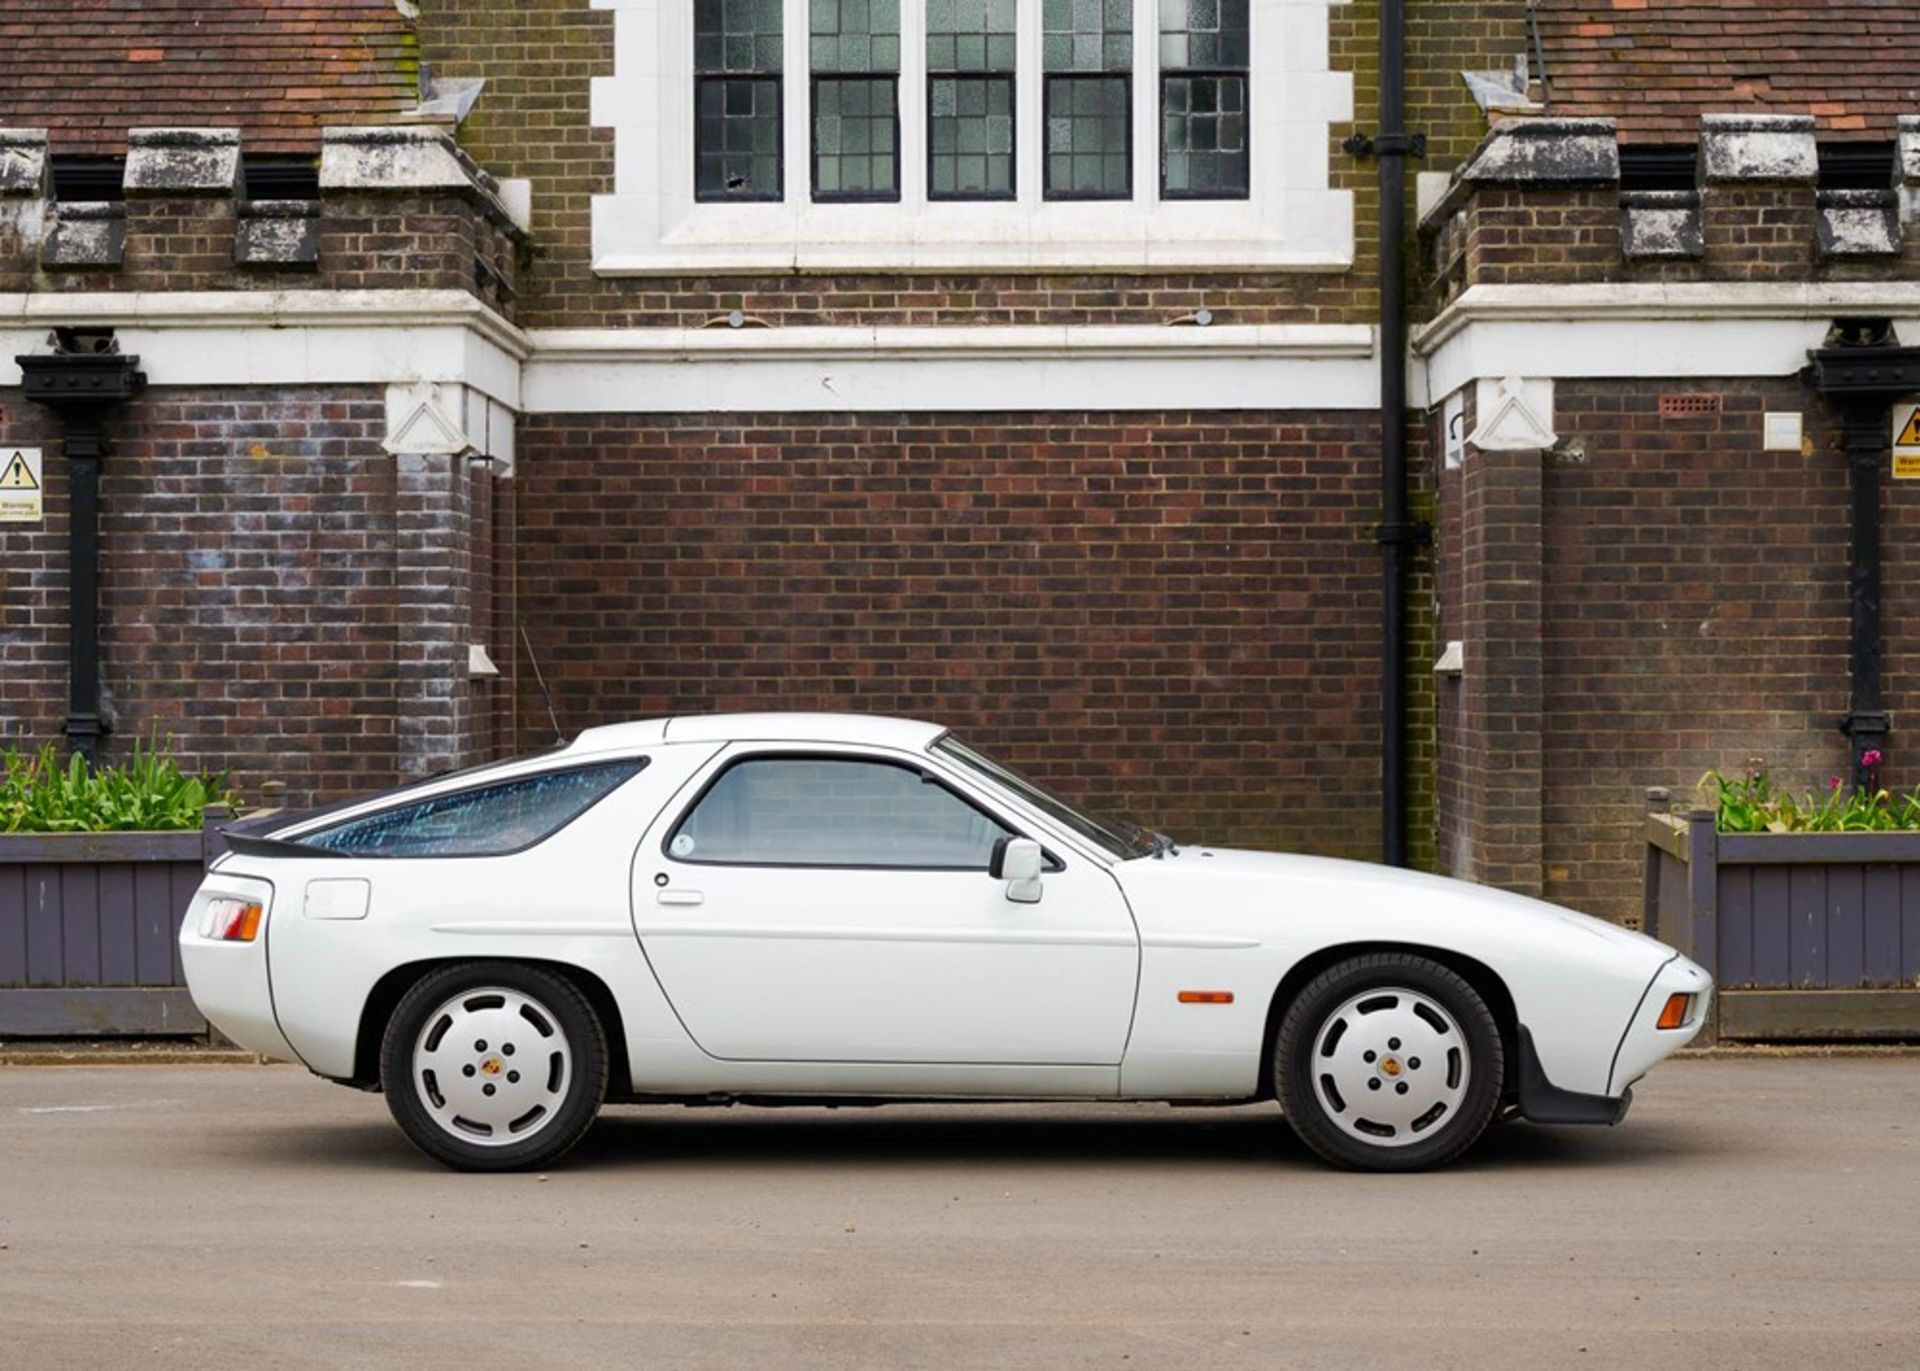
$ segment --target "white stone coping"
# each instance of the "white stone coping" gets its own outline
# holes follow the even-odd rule
[[[1901,337],[1920,341],[1920,281],[1839,283],[1668,283],[1471,286],[1411,337],[1417,359],[1414,404],[1433,403],[1474,380],[1512,376],[1601,378],[1792,375],[1807,364],[1807,349],[1819,347],[1834,318],[1848,316],[1890,317]]]

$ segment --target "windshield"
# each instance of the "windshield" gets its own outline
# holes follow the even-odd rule
[[[1117,858],[1126,859],[1154,854],[1157,846],[1155,835],[1137,825],[1093,816],[1005,766],[975,752],[948,735],[937,740],[932,749],[1007,790]]]

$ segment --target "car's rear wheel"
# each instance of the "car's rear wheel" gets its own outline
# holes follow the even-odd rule
[[[456,1169],[494,1171],[550,1166],[574,1147],[594,1120],[605,1094],[608,1056],[603,1029],[586,998],[565,978],[536,966],[483,960],[442,967],[421,978],[402,998],[388,1023],[382,1045],[382,1082],[391,1112],[408,1138],[426,1154]]]
[[[1406,1171],[1440,1166],[1455,1159],[1480,1136],[1500,1105],[1505,1060],[1498,1026],[1482,997],[1459,975],[1434,960],[1411,954],[1389,953],[1357,957],[1328,968],[1297,995],[1282,1017],[1273,1055],[1276,1093],[1295,1132],[1321,1157],[1343,1167],[1379,1171]]]

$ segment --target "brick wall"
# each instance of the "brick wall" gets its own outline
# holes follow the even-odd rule
[[[1834,425],[1796,379],[1560,382],[1555,391],[1556,451],[1548,454],[1469,454],[1467,470],[1443,478],[1443,633],[1470,638],[1460,706],[1442,711],[1440,817],[1442,862],[1602,916],[1634,924],[1640,911],[1641,853],[1636,840],[1645,787],[1667,786],[1683,799],[1709,768],[1738,774],[1755,755],[1795,791],[1817,791],[1847,766],[1847,743],[1836,727],[1848,704],[1847,476]],[[1909,590],[1920,563],[1920,487],[1900,481],[1887,485],[1885,687],[1897,723],[1884,780],[1899,788],[1920,783],[1920,769],[1899,742],[1898,720],[1920,706],[1920,598]],[[1538,598],[1538,697],[1530,719],[1466,698],[1477,689],[1509,690],[1534,629],[1513,622],[1509,600],[1527,592]],[[1513,546],[1491,549],[1474,541],[1475,487],[1500,479],[1538,514],[1496,519],[1486,528]],[[1761,451],[1761,416],[1767,409],[1805,411],[1810,453]],[[1668,391],[1717,399],[1718,412],[1663,417],[1659,398]],[[1537,808],[1537,852],[1490,857],[1488,844],[1512,843],[1531,806]],[[1508,568],[1537,567],[1532,587],[1518,574],[1494,594],[1474,584],[1503,561]],[[1492,625],[1494,662],[1475,655],[1474,621]],[[1466,608],[1455,609],[1454,561],[1459,561]]]
[[[454,0],[424,9],[419,24],[422,56],[439,76],[485,76],[489,85],[461,131],[463,146],[495,175],[532,177],[536,261],[521,318],[537,327],[694,327],[736,308],[778,324],[934,324],[1156,322],[1206,306],[1220,323],[1366,321],[1375,309],[1373,256],[1378,218],[1374,168],[1338,148],[1353,125],[1330,130],[1333,184],[1356,191],[1357,262],[1353,271],[1326,276],[1235,272],[1173,275],[1078,274],[909,277],[892,275],[602,280],[591,274],[590,196],[610,189],[613,163],[612,131],[588,126],[588,80],[613,73],[612,15],[577,0]],[[1444,16],[1415,6],[1409,20],[1408,108],[1412,126],[1431,132],[1430,164],[1444,167],[1470,149],[1485,125],[1458,76],[1460,66],[1508,66],[1524,44],[1524,4],[1510,3],[1444,7]],[[1377,30],[1371,6],[1347,5],[1333,10],[1329,49],[1334,67],[1355,73],[1356,126],[1373,129],[1377,99]]]
[[[518,604],[566,728],[666,712],[747,709],[853,709],[939,719],[1093,806],[1152,818],[1178,836],[1366,856],[1377,853],[1378,564],[1375,429],[1369,415],[1238,412],[1170,414],[554,417],[530,418],[520,432]],[[522,680],[521,745],[550,738],[539,694]]]
[[[295,806],[332,800],[486,753],[492,737],[490,688],[466,682],[466,652],[473,630],[486,631],[489,584],[469,569],[489,565],[490,479],[438,458],[398,462],[380,450],[386,410],[377,388],[299,388],[264,390],[153,389],[123,410],[102,480],[102,674],[118,723],[103,752],[112,761],[148,731],[171,738],[188,766],[231,770],[243,796],[258,798],[263,780],[282,779]],[[0,739],[31,747],[60,740],[67,672],[67,483],[54,425],[16,392],[0,392],[0,443],[41,445],[45,451],[47,519],[40,525],[6,525],[0,537]]]
[[[186,195],[130,198],[126,203],[123,258],[117,265],[43,267],[43,240],[60,215],[57,203],[15,197],[0,201],[0,291],[173,291],[359,289],[435,289],[468,291],[512,319],[519,255],[509,232],[466,198],[455,194],[329,193],[318,203],[318,260],[304,265],[235,265],[236,201],[228,195]]]

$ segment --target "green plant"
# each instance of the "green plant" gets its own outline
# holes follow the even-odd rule
[[[0,782],[0,833],[53,833],[196,829],[201,826],[206,805],[236,802],[224,774],[200,775],[183,772],[171,752],[156,741],[135,741],[132,758],[123,765],[93,769],[76,753],[63,768],[48,745],[35,756],[11,749],[4,753],[5,775]]]
[[[1831,777],[1825,797],[1805,794],[1797,800],[1789,791],[1774,784],[1763,765],[1755,762],[1741,778],[1731,779],[1716,770],[1705,774],[1697,789],[1705,802],[1717,810],[1717,831],[1725,833],[1823,833],[1920,830],[1920,789],[1901,797],[1879,787],[1846,789],[1840,776]],[[1864,759],[1870,775],[1876,776],[1881,754],[1870,751]]]

